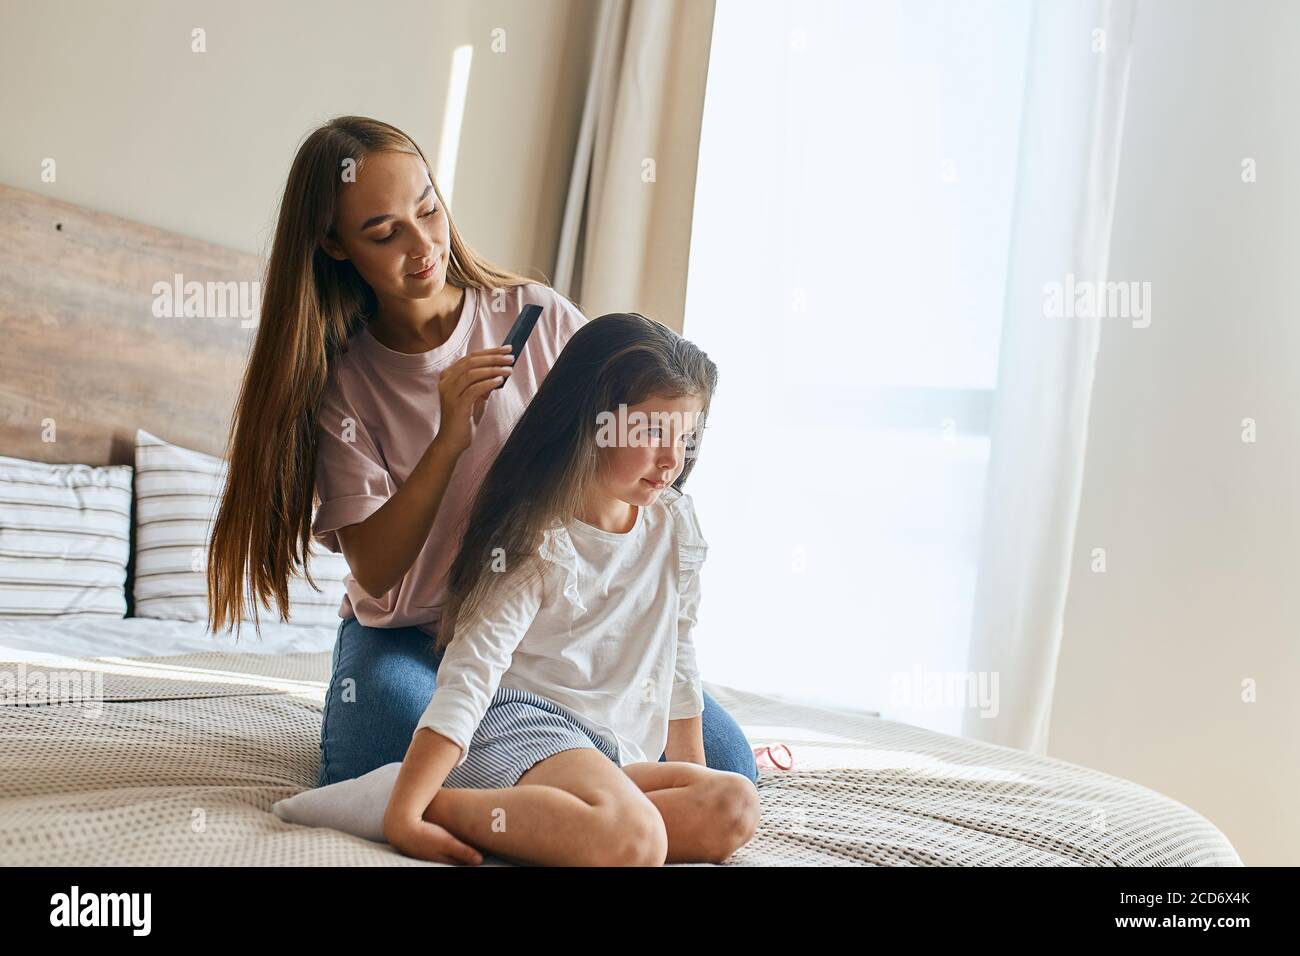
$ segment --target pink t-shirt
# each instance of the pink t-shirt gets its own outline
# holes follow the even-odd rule
[[[588,320],[567,298],[545,285],[534,283],[495,291],[466,287],[460,319],[448,340],[431,351],[413,354],[394,351],[381,344],[365,327],[355,334],[331,371],[320,408],[315,478],[320,504],[313,523],[313,536],[333,552],[342,552],[336,530],[363,521],[382,506],[410,474],[438,432],[440,423],[439,379],[441,371],[471,351],[500,345],[525,304],[541,304],[542,312],[505,385],[493,393],[471,443],[455,467],[430,532],[412,567],[395,587],[379,599],[371,598],[348,573],[340,618],[356,617],[363,625],[383,627],[419,626],[432,636],[436,631],[448,572],[459,547],[459,530],[474,493],[502,445],[571,335]]]

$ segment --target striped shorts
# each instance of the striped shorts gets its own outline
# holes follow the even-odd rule
[[[619,765],[619,748],[616,740],[589,727],[560,705],[531,692],[507,687],[499,687],[472,738],[464,762],[450,771],[444,783],[447,788],[490,789],[513,787],[524,774],[541,760],[566,750],[592,747]]]

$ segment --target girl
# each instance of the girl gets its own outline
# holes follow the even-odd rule
[[[467,506],[483,474],[571,335],[587,321],[572,303],[548,287],[494,266],[475,252],[458,233],[419,147],[395,126],[362,117],[344,115],[315,130],[302,142],[289,173],[264,281],[259,323],[235,410],[227,448],[228,478],[213,529],[207,563],[210,629],[235,628],[273,602],[287,621],[289,577],[308,570],[308,547],[314,537],[349,563],[321,731],[319,784],[350,780],[402,758],[436,686],[440,654],[435,645],[449,570]],[[706,765],[758,778],[752,749],[734,720],[705,692],[702,728]],[[543,313],[521,355],[508,358],[498,346],[525,303],[541,304]],[[697,758],[671,747],[661,761]]]
[[[482,850],[524,863],[570,865],[657,865],[666,862],[721,862],[753,836],[760,816],[757,792],[748,778],[706,768],[699,716],[704,706],[691,635],[699,600],[699,573],[708,547],[682,485],[690,472],[716,381],[716,367],[696,346],[637,313],[598,318],[575,333],[499,453],[478,491],[451,575],[438,647],[445,650],[437,688],[419,720],[387,803],[382,832],[390,844],[408,855],[447,862],[463,857],[444,851],[448,835]],[[658,754],[676,743],[683,761],[657,762]]]

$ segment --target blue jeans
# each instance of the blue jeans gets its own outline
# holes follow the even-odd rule
[[[384,628],[362,626],[354,617],[341,621],[331,660],[331,676],[322,717],[319,786],[355,778],[381,766],[404,759],[417,723],[432,698],[442,654],[435,651],[433,638],[416,627]],[[705,691],[702,725],[706,764],[711,768],[741,773],[757,783],[757,768],[751,745],[734,719]]]

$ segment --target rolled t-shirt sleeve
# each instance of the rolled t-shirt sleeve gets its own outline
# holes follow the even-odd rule
[[[456,632],[438,667],[436,689],[413,733],[425,728],[431,729],[458,744],[462,750],[455,767],[465,762],[471,741],[499,686],[502,675],[509,669],[513,655],[540,610],[543,592],[536,576],[530,576],[521,584],[503,582],[474,621],[467,625],[458,622]]]
[[[557,308],[557,337],[562,348],[569,338],[583,325],[589,321],[585,315],[566,297],[557,291],[553,290]]]
[[[362,420],[332,376],[323,398],[318,418],[315,482],[320,502],[312,526],[313,536],[332,552],[342,553],[336,530],[363,521],[380,508],[396,490],[391,476]]]

